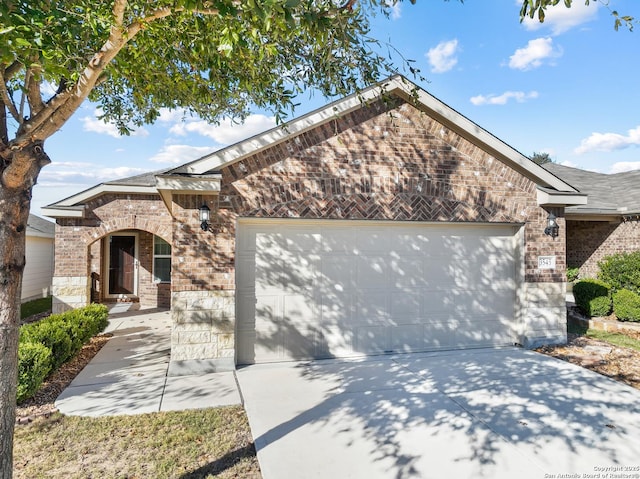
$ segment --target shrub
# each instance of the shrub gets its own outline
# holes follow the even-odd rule
[[[58,315],[34,323],[28,324],[20,328],[20,341],[39,343],[49,348],[52,354],[52,369],[55,370],[72,356],[72,339],[71,339]]]
[[[20,328],[19,359],[19,380],[17,397],[19,401],[23,401],[34,394],[48,373],[57,369],[65,362],[75,355],[93,336],[101,332],[108,325],[108,308],[103,305],[91,305],[86,307],[50,316],[38,322],[24,325]]]
[[[98,334],[104,330],[108,324],[108,309],[105,305],[99,304],[92,304],[86,307],[71,311],[68,313],[74,313],[74,319],[79,325],[84,334],[83,342],[87,342],[92,337]]]
[[[573,290],[574,297],[577,305],[582,311],[590,317],[597,316],[605,316],[609,314],[611,310],[611,287],[606,283],[602,281],[593,279],[586,279],[578,282],[574,285]]]
[[[619,320],[624,321],[640,321],[640,295],[631,291],[624,289],[622,289],[613,293],[613,306],[614,312]]]
[[[626,289],[640,294],[640,251],[630,253],[622,253],[606,257],[597,264],[600,270],[598,278],[612,286],[612,290],[619,290]]]
[[[48,374],[51,370],[51,359],[52,355],[51,350],[42,344],[25,341],[19,343],[18,354],[18,371],[17,402],[19,403],[32,396],[38,389]]]
[[[566,273],[568,283],[569,282],[573,282],[578,279],[579,273],[579,268],[577,267],[568,267]]]

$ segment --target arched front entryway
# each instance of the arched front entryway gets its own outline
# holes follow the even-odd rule
[[[171,245],[167,240],[151,232],[137,229],[128,229],[110,232],[90,245],[90,267],[91,283],[90,292],[92,301],[107,304],[120,310],[156,308],[170,308],[171,272]]]

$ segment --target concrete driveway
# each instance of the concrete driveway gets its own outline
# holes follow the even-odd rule
[[[521,349],[496,349],[373,357],[347,361],[330,360],[305,363],[282,363],[250,366],[238,370],[237,374],[255,442],[264,479],[305,478],[341,479],[346,478],[544,478],[561,477],[640,478],[640,391],[562,361]]]

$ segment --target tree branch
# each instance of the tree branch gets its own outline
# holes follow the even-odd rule
[[[3,73],[4,79],[4,81],[8,81],[15,75],[19,72],[22,67],[22,65],[19,61],[15,60],[15,61],[6,67]]]
[[[186,12],[205,15],[218,15],[218,9],[208,9],[162,8],[154,11],[149,15],[132,23],[127,28],[123,24],[125,11],[127,4],[127,0],[115,0],[113,10],[114,22],[111,28],[109,37],[98,52],[90,59],[75,85],[69,89],[55,96],[44,105],[42,110],[21,125],[18,137],[11,144],[16,145],[24,144],[37,140],[44,140],[57,131],[72,115],[98,84],[104,80],[103,74],[105,69],[123,47],[139,33],[147,24],[180,12]]]
[[[5,79],[3,76],[0,80],[0,98],[2,101],[3,105],[10,113],[18,123],[23,124],[24,120],[20,115],[9,93]]]
[[[40,74],[41,70],[40,66],[33,67],[35,68],[30,67],[27,69],[28,81],[25,86],[26,88],[26,94],[30,110],[30,116],[38,114],[45,106],[42,100],[40,85],[40,80],[36,79]]]

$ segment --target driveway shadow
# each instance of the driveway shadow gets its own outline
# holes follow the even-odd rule
[[[595,468],[609,465],[634,466],[640,457],[640,392],[570,364],[528,351],[505,349],[405,355],[364,359],[359,361],[321,361],[285,366],[253,366],[237,371],[265,479],[284,477],[298,468],[299,477],[407,478],[412,477],[542,477],[546,474],[594,473]],[[271,384],[272,391],[264,390],[267,383]]]

